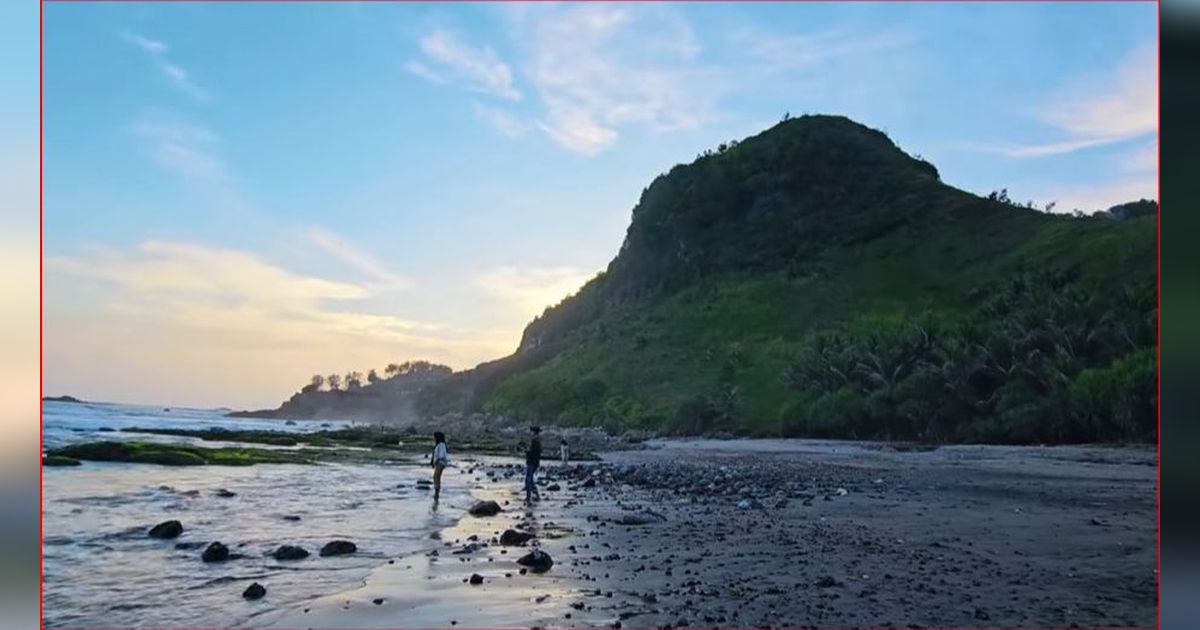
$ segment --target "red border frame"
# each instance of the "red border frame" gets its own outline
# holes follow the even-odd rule
[[[330,5],[344,0],[38,0],[37,11],[37,411],[37,628],[46,628],[44,585],[46,578],[42,508],[44,503],[42,459],[44,420],[44,365],[46,361],[46,345],[44,341],[44,275],[43,261],[46,179],[46,40],[46,4],[97,4],[103,2],[177,4],[181,2],[319,2]],[[1156,586],[1155,602],[1158,629],[1163,627],[1163,166],[1163,0],[835,0],[841,2],[922,2],[928,4],[966,4],[973,2],[1037,2],[1041,4],[1090,4],[1094,2],[1121,2],[1125,4],[1156,4],[1158,47],[1156,61],[1158,77],[1157,148],[1158,211],[1154,221],[1154,234],[1157,311],[1154,329],[1158,348],[1155,356],[1157,409],[1156,483],[1154,487],[1154,543],[1154,582]],[[383,4],[404,4],[433,1],[463,5],[477,0],[345,0]],[[777,4],[802,4],[823,0],[749,0]],[[985,630],[991,626],[944,627],[937,630]],[[727,2],[731,0],[657,0],[674,4],[690,2]],[[868,626],[841,626],[858,630],[875,630]],[[616,2],[639,2],[647,0],[605,0]],[[522,0],[529,2],[548,2],[560,0]],[[204,626],[194,626],[193,630],[210,630]],[[85,630],[121,630],[117,629],[89,628]]]

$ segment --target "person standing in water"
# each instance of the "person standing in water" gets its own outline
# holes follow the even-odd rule
[[[440,497],[441,482],[443,471],[449,464],[448,450],[444,433],[435,431],[434,435],[435,445],[431,457],[431,466],[434,470],[433,475],[434,499],[435,503]]]
[[[534,499],[540,500],[540,494],[537,489],[535,476],[540,464],[542,450],[539,435],[541,429],[537,426],[532,426],[530,430],[531,434],[530,442],[526,450],[526,462],[525,481],[524,486],[526,494],[525,504],[531,504]]]
[[[560,437],[560,454],[562,465],[564,466],[568,465],[569,460],[570,450],[569,445],[565,437]]]

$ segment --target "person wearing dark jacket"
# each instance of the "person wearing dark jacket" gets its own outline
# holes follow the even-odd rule
[[[540,464],[542,450],[539,435],[541,429],[537,426],[532,426],[530,430],[531,432],[531,438],[525,454],[526,464],[524,487],[526,494],[526,504],[531,504],[534,499],[540,500],[540,495],[537,489],[535,476]]]

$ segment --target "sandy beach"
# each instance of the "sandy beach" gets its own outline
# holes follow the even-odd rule
[[[545,466],[541,501],[529,508],[521,506],[519,464],[473,461],[465,455],[447,482],[469,485],[474,500],[497,500],[503,511],[489,518],[465,515],[471,498],[441,503],[438,511],[463,514],[456,524],[433,535],[420,553],[390,559],[369,574],[361,586],[252,619],[248,625],[282,627],[511,627],[849,626],[1068,627],[1153,627],[1156,613],[1155,514],[1156,454],[1149,448],[963,446],[906,450],[875,444],[797,440],[657,441],[647,450],[607,453],[603,462]],[[533,546],[550,554],[555,564],[545,573],[524,572],[516,560]],[[507,528],[536,536],[522,546],[502,546],[498,539]]]

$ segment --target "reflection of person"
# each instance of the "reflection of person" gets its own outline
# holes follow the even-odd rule
[[[440,496],[441,482],[442,475],[445,468],[449,463],[448,449],[446,443],[445,435],[441,432],[434,432],[435,446],[431,458],[431,465],[434,470],[433,474],[434,500],[438,500]]]
[[[560,440],[560,455],[562,464],[565,466],[568,464],[570,451],[569,445],[565,437],[561,437]]]
[[[526,504],[530,504],[535,498],[540,501],[540,495],[537,489],[535,481],[535,476],[540,464],[542,450],[539,436],[540,428],[536,426],[530,427],[531,437],[529,445],[526,450],[525,490],[526,494]]]

